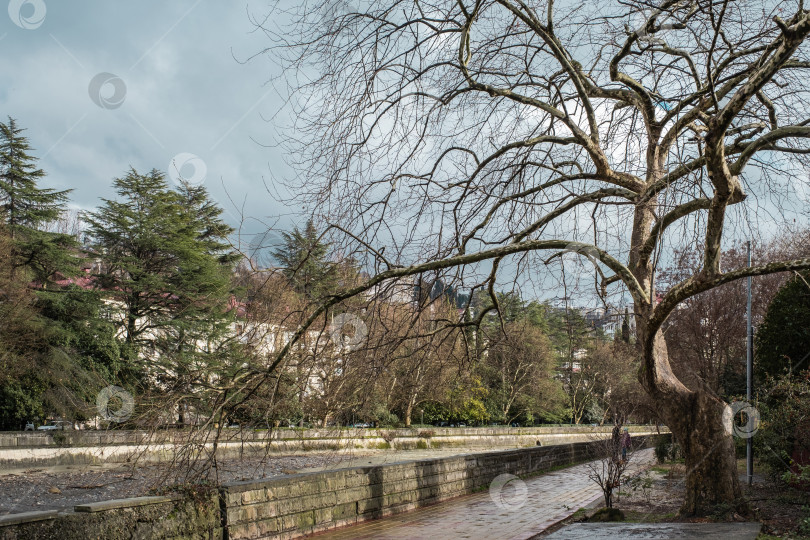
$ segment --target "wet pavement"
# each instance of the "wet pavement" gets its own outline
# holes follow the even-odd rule
[[[591,524],[584,523],[577,523],[565,527],[544,538],[548,540],[662,540],[666,539],[691,540],[755,540],[759,533],[761,525],[757,523],[676,523],[654,524],[598,523]]]
[[[572,515],[579,509],[602,500],[600,487],[587,477],[589,470],[586,463],[524,480],[514,479],[501,487],[495,481],[489,490],[461,497],[418,510],[312,535],[319,540],[380,539],[427,539],[518,540],[531,538]],[[629,473],[634,475],[654,462],[653,450],[645,450],[637,453]]]

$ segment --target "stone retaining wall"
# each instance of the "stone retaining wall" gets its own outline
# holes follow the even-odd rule
[[[315,532],[410,510],[487,488],[495,477],[504,473],[525,476],[593,459],[604,447],[602,442],[586,442],[389,464],[283,476],[267,480],[231,483],[221,486],[217,493],[201,496],[140,498],[76,506],[73,512],[35,512],[0,517],[0,540],[44,538],[77,539],[192,538],[219,539],[294,538]],[[654,444],[658,437],[649,437],[642,440],[645,447]]]
[[[224,538],[224,533],[219,496],[215,493],[197,497],[143,497],[108,501],[76,506],[73,511],[59,512],[55,511],[33,512],[0,516],[0,540],[80,540],[93,539],[134,540],[163,539],[179,540],[183,539],[220,540]]]
[[[551,426],[547,427],[515,428],[498,427],[480,428],[369,429],[333,429],[253,431],[225,430],[218,445],[218,456],[224,459],[271,453],[285,453],[315,451],[359,450],[453,448],[475,449],[484,448],[511,448],[579,442],[590,440],[596,434],[609,434],[611,427],[571,426]],[[142,461],[171,460],[178,444],[188,443],[189,431],[161,431],[154,433],[135,431],[62,431],[48,433],[38,432],[0,433],[0,470],[63,465],[77,465],[128,462],[133,455]],[[630,426],[631,433],[641,435],[656,432],[651,426]],[[213,434],[200,432],[194,439],[199,442]]]

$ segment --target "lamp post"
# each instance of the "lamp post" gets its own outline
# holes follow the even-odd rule
[[[747,282],[747,296],[746,323],[747,331],[746,342],[747,346],[746,367],[746,399],[749,404],[752,398],[752,386],[753,346],[752,315],[752,277],[748,275]],[[753,481],[753,444],[752,437],[748,437],[746,441],[746,468],[748,485],[751,486]],[[747,241],[747,262],[749,268],[751,265],[751,242]]]

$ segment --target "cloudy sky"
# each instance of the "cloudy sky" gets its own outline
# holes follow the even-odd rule
[[[287,206],[277,178],[292,176],[276,144],[290,135],[278,126],[288,123],[278,114],[284,101],[270,82],[278,71],[268,56],[259,54],[269,44],[265,35],[255,29],[250,16],[261,19],[269,11],[267,0],[140,0],[136,2],[89,0],[4,0],[8,12],[0,12],[0,119],[12,115],[24,128],[47,175],[44,184],[55,189],[73,189],[71,204],[78,211],[96,208],[101,197],[114,198],[111,181],[132,167],[144,172],[154,168],[176,177],[173,161],[185,178],[204,182],[232,225],[242,224],[242,246],[277,244],[278,234],[263,235],[269,226],[284,231],[301,222],[301,208]],[[752,197],[738,210],[760,222],[770,219],[768,200]],[[793,187],[799,195],[810,193],[810,187]],[[747,227],[736,236],[747,237],[752,234]],[[807,196],[795,198],[806,208]],[[781,217],[774,212],[773,222]]]
[[[256,219],[285,228],[293,224],[300,209],[286,207],[267,191],[277,177],[290,175],[275,145],[281,134],[272,119],[283,100],[269,83],[275,69],[265,56],[246,61],[268,45],[265,37],[253,27],[248,13],[263,15],[267,3],[230,0],[141,0],[134,2],[87,0],[10,0],[7,14],[0,12],[0,115],[15,117],[26,132],[47,175],[46,186],[58,189],[72,188],[72,207],[88,210],[98,205],[100,197],[114,197],[110,182],[131,166],[142,172],[154,168],[176,176],[171,164],[177,155],[182,177],[203,181],[235,226],[243,213],[250,218],[244,226],[252,234],[264,228]]]

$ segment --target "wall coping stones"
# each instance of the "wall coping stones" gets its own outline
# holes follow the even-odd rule
[[[376,429],[354,428],[318,428],[301,430],[289,428],[275,428],[271,430],[227,430],[220,433],[222,442],[244,442],[267,443],[318,441],[323,439],[354,440],[378,440],[383,433],[395,439],[470,438],[502,437],[559,436],[610,432],[612,426],[573,425],[569,426],[540,426],[520,427],[494,426],[455,428],[443,427],[415,428],[382,428]],[[68,445],[72,447],[154,444],[170,444],[185,441],[190,432],[183,430],[169,430],[153,432],[133,430],[69,430],[56,432],[65,439],[62,444],[57,444],[54,438],[54,432],[0,432],[0,448],[57,447]],[[650,425],[627,425],[631,433],[651,430],[656,428]],[[197,432],[199,440],[210,440],[211,432]],[[662,433],[667,428],[661,426]]]
[[[123,508],[137,507],[170,502],[183,498],[177,494],[173,496],[149,496],[119,499],[110,500],[83,504],[74,506],[74,512],[86,512],[90,513],[99,512]]]
[[[576,426],[577,427],[485,428],[381,429],[341,429],[296,431],[284,428],[270,432],[239,431],[227,432],[217,446],[217,455],[223,459],[240,459],[247,455],[257,455],[317,451],[351,452],[357,448],[374,452],[384,452],[389,447],[398,451],[419,448],[457,448],[459,452],[480,450],[535,447],[538,441],[545,447],[586,441],[595,436],[609,437],[610,427]],[[189,431],[147,433],[134,431],[66,431],[57,433],[61,436],[58,446],[51,434],[28,432],[8,435],[0,431],[0,468],[24,470],[28,468],[62,465],[125,463],[136,453],[141,460],[152,462],[170,461],[177,449],[176,444],[188,443]],[[629,426],[631,434],[650,434],[656,431],[654,426]],[[201,442],[208,436],[208,432],[199,432],[193,437]],[[203,443],[205,449],[214,449],[213,441]]]
[[[59,510],[47,510],[45,511],[35,511],[20,513],[9,514],[0,516],[0,527],[15,525],[22,523],[26,523],[52,519],[56,518],[59,514]]]

